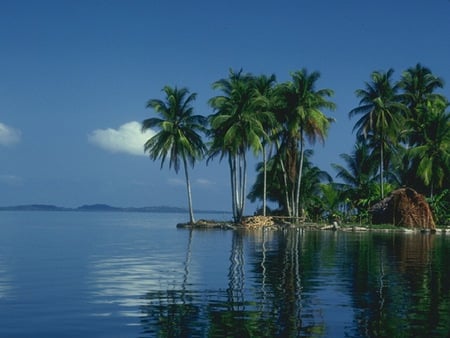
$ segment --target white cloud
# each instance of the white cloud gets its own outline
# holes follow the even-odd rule
[[[21,137],[21,132],[18,130],[6,125],[2,123],[0,123],[0,145],[8,146],[19,142]]]
[[[141,124],[135,121],[131,121],[122,125],[117,129],[107,128],[109,129],[99,129],[95,130],[88,135],[88,140],[93,144],[103,149],[113,152],[118,152],[141,156],[145,155],[144,150],[144,144],[147,140],[155,135],[155,131],[149,130],[143,133],[141,131]]]

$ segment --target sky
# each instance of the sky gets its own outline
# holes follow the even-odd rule
[[[313,164],[335,176],[331,163],[342,163],[339,154],[352,152],[355,137],[352,131],[355,120],[348,119],[348,112],[359,104],[354,91],[363,87],[373,71],[395,70],[394,79],[398,79],[403,71],[420,63],[447,82],[442,94],[450,98],[450,0],[339,0],[216,1],[108,0],[0,0],[0,206],[37,203],[73,207],[85,204],[104,203],[116,206],[187,206],[184,176],[150,160],[143,150],[143,144],[153,133],[141,134],[140,123],[155,113],[145,107],[148,99],[163,98],[162,88],[166,85],[184,87],[198,94],[194,106],[195,112],[206,116],[212,113],[207,100],[220,93],[211,88],[212,82],[227,77],[229,69],[242,69],[255,75],[275,74],[278,82],[288,81],[292,72],[305,68],[322,74],[316,88],[333,88],[337,110],[325,114],[336,119],[324,145],[315,144]],[[228,165],[218,159],[208,163],[200,162],[191,170],[194,209],[231,210]],[[257,158],[250,154],[248,191],[254,180]],[[247,213],[252,213],[258,204],[248,204]]]

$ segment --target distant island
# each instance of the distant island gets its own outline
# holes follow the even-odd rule
[[[28,205],[21,205],[0,207],[0,211],[57,211],[61,212],[66,211],[95,212],[144,212],[167,213],[188,213],[187,209],[178,207],[162,206],[138,207],[116,207],[105,204],[98,204],[84,205],[74,208],[69,208],[52,205],[42,204],[30,204]],[[195,210],[196,213],[215,213],[219,214],[226,213],[230,213],[229,211],[207,210]]]

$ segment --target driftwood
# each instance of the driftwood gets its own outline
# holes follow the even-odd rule
[[[276,223],[275,222],[272,216],[251,216],[247,217],[243,217],[242,221],[241,222],[243,226],[250,228],[256,228],[266,226],[272,226]]]
[[[436,229],[436,227],[431,210],[424,196],[418,193],[414,190],[410,188],[402,188],[394,191],[386,198],[372,206],[370,210],[373,224],[391,224],[408,228],[432,229]]]

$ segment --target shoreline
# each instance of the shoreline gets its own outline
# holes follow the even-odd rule
[[[180,223],[176,225],[177,228],[182,229],[205,230],[211,229],[234,230],[240,230],[244,229],[253,230],[259,229],[280,230],[291,229],[314,230],[334,231],[353,232],[365,232],[369,231],[374,232],[391,232],[414,233],[450,234],[450,227],[432,229],[397,227],[387,224],[385,228],[377,226],[375,228],[368,225],[358,225],[350,224],[338,225],[337,223],[333,224],[324,224],[309,222],[305,222],[298,224],[291,223],[280,220],[275,220],[270,216],[247,216],[243,218],[242,223],[237,224],[231,221],[227,221],[207,220],[201,219],[193,224],[189,223]]]

